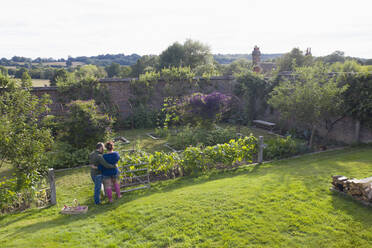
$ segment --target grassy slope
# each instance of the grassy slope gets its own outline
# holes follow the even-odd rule
[[[92,206],[92,185],[85,169],[57,175],[58,206],[40,210],[34,209],[21,213],[0,217],[0,247],[190,247],[194,246],[208,247],[369,247],[372,243],[372,209],[364,206],[354,201],[330,192],[330,176],[338,174],[360,178],[372,175],[372,148],[356,148],[313,155],[307,155],[301,158],[281,161],[254,167],[248,166],[235,171],[214,173],[196,178],[184,178],[156,183],[149,191],[131,192],[111,205]],[[86,215],[76,216],[64,216],[57,213],[64,203],[70,202],[76,197],[82,204],[88,204],[90,208]]]

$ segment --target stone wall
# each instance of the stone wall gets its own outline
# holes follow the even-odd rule
[[[39,98],[45,94],[47,94],[49,95],[51,100],[52,100],[52,104],[49,105],[50,110],[50,114],[57,115],[62,115],[65,110],[65,106],[60,102],[60,95],[57,90],[57,87],[33,87],[33,90],[32,88],[31,93],[39,97]]]
[[[358,124],[357,121],[349,117],[345,117],[339,121],[335,124],[333,128],[328,135],[329,135],[329,139],[348,144],[352,144],[357,142],[366,143],[372,143],[372,129],[365,127],[367,126],[360,125],[359,137],[357,137],[357,128]],[[289,119],[285,120],[280,119],[280,113],[276,111],[270,111],[270,108],[267,108],[266,111],[261,114],[259,118],[261,119],[279,124],[282,127],[286,127],[286,129],[295,128],[294,121]],[[320,136],[324,136],[327,134],[327,130],[324,124],[317,127],[317,131]]]

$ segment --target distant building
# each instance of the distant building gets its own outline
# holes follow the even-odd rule
[[[261,62],[261,54],[260,50],[258,46],[255,46],[253,51],[252,54],[253,71],[257,73],[266,74],[270,74],[276,67],[275,63],[269,62]]]

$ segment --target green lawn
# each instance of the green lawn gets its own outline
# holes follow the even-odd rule
[[[350,177],[363,178],[372,175],[372,147],[360,147],[346,149],[264,164],[260,166],[247,166],[234,171],[224,172],[215,172],[197,177],[190,177],[154,183],[152,188],[146,191],[128,193],[112,204],[105,203],[96,207],[92,203],[92,185],[86,168],[57,174],[57,185],[58,205],[45,209],[32,209],[18,214],[6,215],[0,218],[0,247],[318,247],[372,247],[372,209],[352,200],[329,191],[331,175],[344,175]],[[78,216],[65,216],[58,213],[64,203],[69,203],[75,198],[89,206],[89,213]]]

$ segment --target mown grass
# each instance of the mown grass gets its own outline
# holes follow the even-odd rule
[[[154,183],[151,189],[126,194],[112,204],[105,203],[100,206],[94,206],[92,199],[92,188],[87,169],[80,169],[57,174],[57,183],[58,205],[45,209],[32,209],[22,213],[0,216],[0,247],[370,247],[372,243],[372,209],[352,200],[329,191],[331,176],[338,174],[361,179],[372,175],[372,147],[360,147],[329,152],[254,166],[250,165],[233,171],[217,171],[195,177],[188,177]],[[58,213],[64,203],[69,203],[75,198],[89,206],[88,214],[76,216],[66,216]]]

